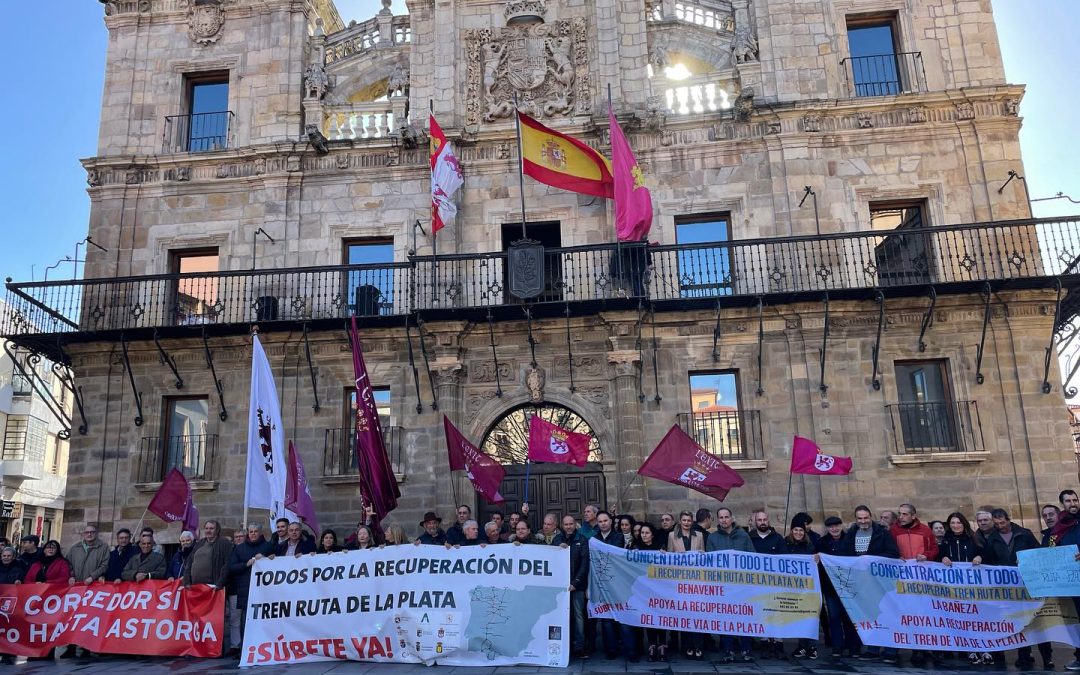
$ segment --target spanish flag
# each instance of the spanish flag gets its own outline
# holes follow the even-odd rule
[[[608,160],[583,142],[550,129],[527,115],[519,112],[521,131],[523,173],[542,183],[565,190],[612,199],[614,198],[614,184]]]

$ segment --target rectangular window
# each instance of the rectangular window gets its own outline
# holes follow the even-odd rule
[[[23,517],[22,520],[22,536],[34,534],[33,529],[33,517]]]
[[[214,322],[217,316],[218,288],[218,278],[204,273],[219,271],[219,257],[217,248],[176,250],[171,252],[170,273],[184,275],[203,275],[182,277],[175,284],[174,314],[178,325],[196,325]]]
[[[684,429],[707,451],[721,458],[740,459],[747,457],[747,449],[743,444],[742,417],[739,409],[737,371],[713,371],[707,372],[689,373],[692,413],[682,416],[685,420]]]
[[[35,417],[22,415],[9,415],[6,423],[3,448],[3,459],[18,460],[40,462],[44,460],[48,427],[46,422]]]
[[[374,316],[392,311],[394,304],[394,269],[388,265],[394,262],[394,239],[364,239],[362,240],[344,240],[343,263],[357,268],[348,270],[345,281],[345,293],[349,307],[356,316]]]
[[[846,60],[855,92],[857,97],[896,95],[905,90],[901,76],[902,68],[898,46],[895,15],[848,16],[847,27],[850,56]]]
[[[895,362],[895,369],[898,397],[897,409],[905,450],[912,452],[952,451],[957,448],[957,413],[948,384],[947,362],[943,360]]]
[[[197,397],[176,397],[166,398],[164,404],[165,431],[161,441],[161,479],[173,468],[177,468],[189,479],[209,479],[212,460],[211,438],[208,433],[209,409],[209,400],[207,396]]]
[[[42,522],[42,526],[41,541],[46,542],[52,538],[53,520],[46,518]]]
[[[355,473],[358,468],[358,462],[355,452],[355,423],[357,408],[355,388],[345,389],[344,424],[342,428],[337,430],[327,430],[327,434],[324,464],[324,474],[337,476]],[[372,391],[387,450],[393,460],[394,454],[394,434],[395,418],[391,411],[391,397],[389,387],[375,387]]]
[[[60,441],[58,437],[51,434],[47,436],[45,460],[45,467],[47,471],[54,474],[58,472],[59,464]]]
[[[920,230],[928,227],[926,200],[911,200],[907,201],[871,202],[869,208],[871,229],[895,232],[884,237],[875,247],[875,259],[880,286],[922,285],[929,282],[931,277],[931,244],[928,233],[916,232],[905,233],[905,230]]]
[[[551,249],[562,248],[561,235],[561,224],[558,220],[547,222],[527,222],[525,228],[526,238],[539,242],[546,248],[542,265],[544,273],[544,287],[534,301],[547,302],[562,300],[562,257]],[[512,243],[522,239],[522,223],[504,223],[501,229],[502,251],[509,251]],[[503,266],[505,302],[519,305],[523,301],[510,294],[511,278],[508,257]]]
[[[675,219],[676,240],[680,247],[677,257],[680,296],[686,298],[713,297],[731,295],[733,287],[731,248],[714,245],[719,242],[730,241],[730,215],[721,213],[679,217]]]
[[[229,88],[229,76],[227,72],[221,72],[187,76],[186,81],[187,120],[182,131],[188,152],[202,152],[223,149],[228,146],[228,139],[230,114],[228,110]]]

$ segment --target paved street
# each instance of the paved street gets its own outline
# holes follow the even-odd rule
[[[285,673],[289,675],[346,675],[574,675],[624,673],[652,673],[656,675],[723,675],[800,673],[808,675],[855,674],[890,674],[931,672],[944,675],[1005,671],[991,667],[973,668],[955,661],[940,669],[917,669],[906,665],[890,666],[875,662],[847,661],[838,665],[825,658],[814,661],[791,661],[763,660],[752,664],[724,665],[706,661],[692,661],[677,659],[670,663],[646,663],[629,664],[622,661],[607,661],[602,658],[583,661],[574,659],[566,669],[515,666],[486,668],[478,667],[437,667],[431,669],[421,665],[376,664],[352,662],[338,663],[333,662],[262,667],[254,671],[262,675]],[[178,675],[211,675],[216,673],[237,672],[236,659],[170,659],[101,657],[96,659],[69,659],[53,662],[31,662],[17,665],[10,672],[25,674],[77,673],[81,675],[121,675],[152,672],[166,672]],[[1055,650],[1056,670],[1060,672],[1073,656],[1071,650],[1060,647]],[[1015,652],[1009,652],[1007,658],[1009,664],[1008,671],[1014,672]]]

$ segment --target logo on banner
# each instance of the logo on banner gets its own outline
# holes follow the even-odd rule
[[[822,454],[818,454],[815,459],[815,468],[820,471],[826,472],[831,470],[835,464],[835,460],[833,456]]]
[[[17,604],[17,597],[9,596],[0,597],[0,617],[4,617],[5,621],[10,621],[11,616],[14,612]]]
[[[693,467],[688,467],[679,478],[679,481],[685,483],[693,483],[695,484],[703,482],[707,477],[706,475],[700,472]]]
[[[261,454],[264,458],[264,469],[270,474],[274,474],[274,468],[271,432],[275,427],[268,414],[264,416],[264,412],[262,408],[258,408],[257,412],[259,441]]]
[[[570,449],[567,443],[568,434],[558,429],[552,431],[550,437],[550,450],[553,454],[562,455],[569,453]]]

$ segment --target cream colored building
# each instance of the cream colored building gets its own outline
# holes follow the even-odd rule
[[[424,511],[477,502],[466,478],[447,471],[442,415],[510,466],[503,492],[514,508],[526,492],[523,426],[533,411],[594,436],[593,461],[583,469],[533,466],[527,487],[534,510],[578,513],[588,501],[647,516],[711,502],[686,489],[636,477],[636,469],[672,425],[693,420],[695,377],[722,377],[730,382],[738,453],[711,447],[747,479],[727,500],[739,512],[762,506],[783,515],[792,435],[812,437],[827,452],[855,458],[849,478],[795,477],[792,509],[846,517],[862,501],[881,509],[913,500],[929,518],[993,502],[1034,526],[1038,504],[1075,485],[1075,458],[1051,336],[1071,319],[1080,235],[1075,220],[1030,221],[1018,137],[1023,84],[1007,82],[988,0],[407,0],[409,13],[345,25],[329,0],[116,0],[104,4],[109,41],[97,156],[85,159],[92,207],[88,232],[109,251],[88,250],[85,282],[14,283],[3,332],[20,344],[73,364],[84,398],[88,433],[73,435],[67,518],[109,528],[136,523],[165,469],[178,465],[192,478],[201,514],[236,524],[243,486],[251,325],[256,324],[277,376],[286,427],[303,454],[321,521],[342,531],[357,521],[358,501],[349,448],[351,364],[344,327],[357,314],[404,498],[391,518],[412,528]],[[524,181],[527,234],[544,245],[545,282],[529,302],[511,297],[507,247],[522,235],[512,98],[544,123],[608,152],[608,93],[646,175],[656,211],[648,248],[615,245],[612,202]],[[457,218],[432,249],[426,119],[429,106],[453,143],[465,176]]]

